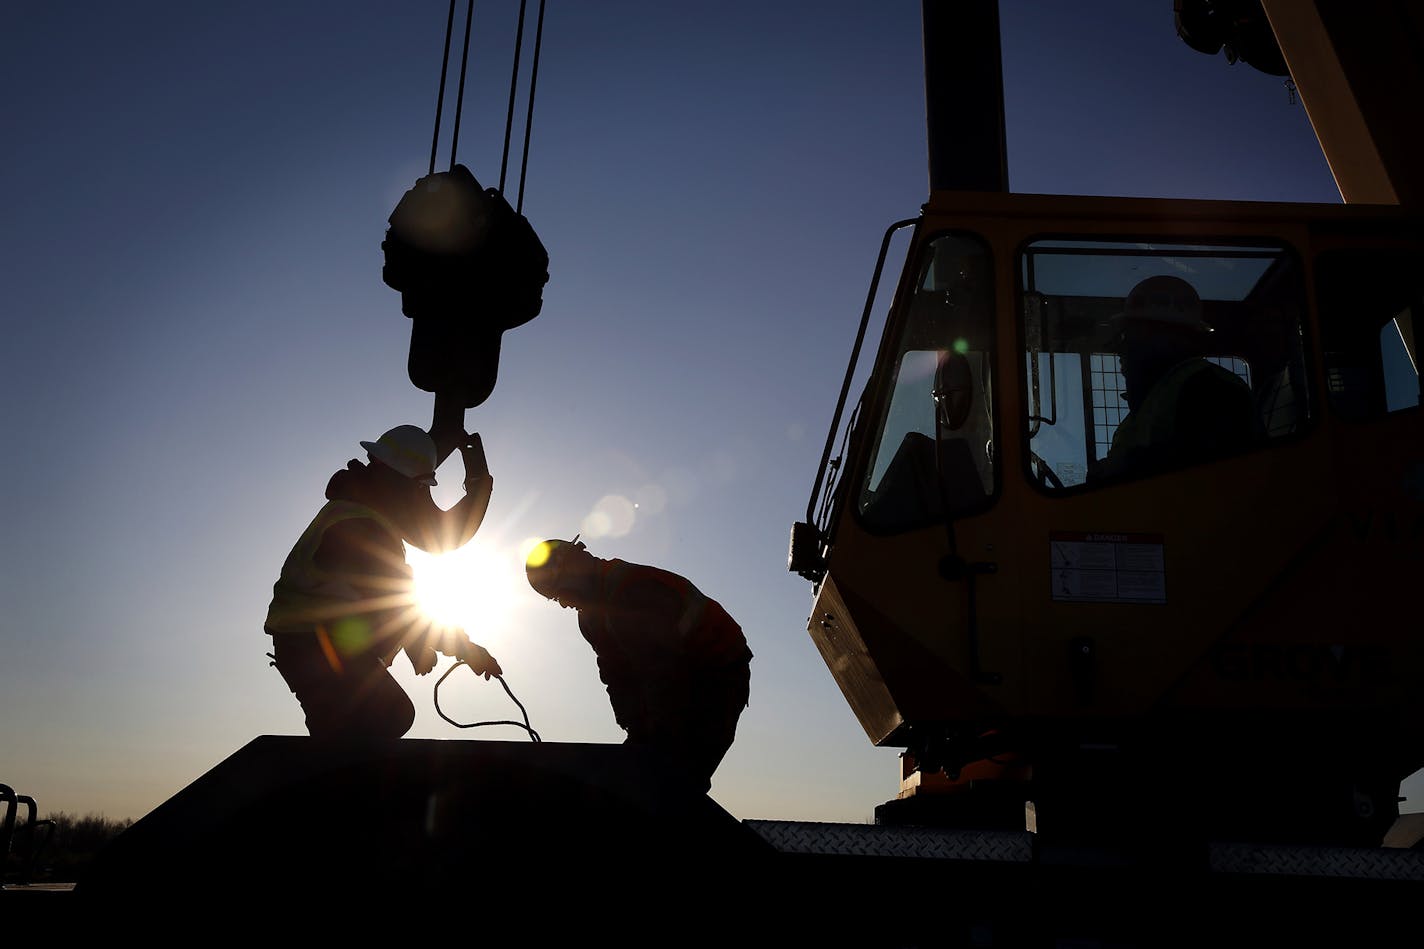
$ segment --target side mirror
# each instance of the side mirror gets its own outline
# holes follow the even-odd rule
[[[974,381],[970,362],[964,354],[950,350],[941,353],[937,366],[932,394],[936,407],[937,424],[950,431],[959,431],[966,422],[973,404]]]
[[[793,525],[788,556],[788,570],[814,582],[819,582],[826,574],[826,565],[822,552],[822,537],[814,525],[804,522],[798,522]]]

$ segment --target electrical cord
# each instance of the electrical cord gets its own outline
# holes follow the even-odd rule
[[[542,741],[540,734],[531,727],[527,711],[511,690],[503,676],[494,676],[499,682],[511,699],[520,710],[523,716],[524,722],[509,720],[496,720],[465,723],[457,722],[445,714],[441,708],[438,697],[441,684],[457,669],[468,664],[463,660],[459,660],[436,681],[433,689],[435,709],[441,718],[451,725],[461,729],[497,725],[508,725],[524,729],[529,735],[532,741],[537,743]]]

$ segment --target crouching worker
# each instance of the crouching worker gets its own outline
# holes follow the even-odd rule
[[[712,776],[733,741],[739,716],[748,703],[751,652],[739,626],[720,605],[681,576],[654,567],[595,557],[575,537],[575,541],[547,540],[534,547],[525,563],[528,579],[535,592],[579,613],[579,629],[596,654],[601,681],[606,685],[616,720],[627,733],[626,743],[650,747],[674,761],[709,790]]]
[[[274,643],[272,661],[305,711],[307,728],[313,737],[364,740],[397,739],[414,724],[415,707],[388,670],[397,653],[404,651],[418,676],[434,669],[438,652],[461,659],[487,678],[502,671],[490,654],[453,628],[434,626],[417,607],[403,540],[417,545],[438,535],[455,541],[474,532],[487,506],[491,484],[477,437],[465,451],[467,496],[449,512],[441,512],[430,497],[438,453],[430,436],[416,426],[398,426],[374,442],[362,442],[369,463],[352,462],[328,482],[327,500],[288,555],[276,584],[265,626]],[[460,518],[457,529],[438,522],[447,514]]]

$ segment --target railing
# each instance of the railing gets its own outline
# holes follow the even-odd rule
[[[37,804],[32,796],[18,794],[8,785],[0,784],[0,800],[5,808],[3,820],[0,824],[0,883],[30,885],[40,855],[54,835],[56,823],[53,819],[37,820]],[[22,805],[27,809],[27,820],[16,827],[17,812]]]

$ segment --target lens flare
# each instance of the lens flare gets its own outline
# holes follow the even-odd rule
[[[553,549],[553,545],[546,541],[535,543],[525,557],[526,567],[541,568],[548,560]]]
[[[668,500],[667,491],[660,485],[656,483],[648,483],[639,488],[635,493],[633,499],[634,507],[653,516],[663,513],[667,506]]]
[[[500,636],[507,625],[525,581],[523,561],[516,550],[495,548],[476,539],[456,550],[436,555],[411,547],[407,547],[407,560],[413,571],[416,600],[421,610],[435,623],[461,627],[474,639],[487,647]]]
[[[632,529],[636,521],[635,504],[623,495],[610,494],[601,498],[581,524],[581,533],[591,538],[612,537],[616,538],[626,536]]]

